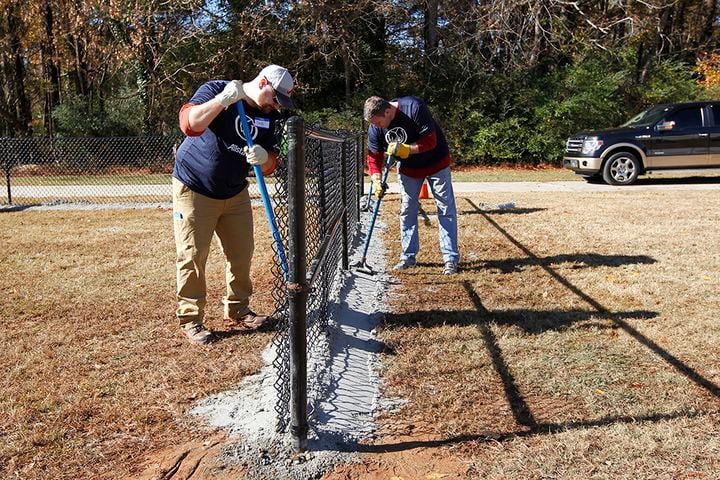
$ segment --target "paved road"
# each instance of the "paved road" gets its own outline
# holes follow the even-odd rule
[[[716,190],[720,189],[720,178],[713,183],[701,181],[697,182],[682,181],[668,182],[666,178],[662,180],[645,180],[630,186],[612,186],[604,184],[593,184],[583,181],[528,182],[461,182],[453,183],[455,193],[484,192],[597,192],[620,191],[628,192],[639,190]]]
[[[170,197],[172,193],[172,188],[170,184],[164,185],[146,185],[74,185],[52,186],[11,186],[11,192],[13,197],[35,198],[48,198],[55,197],[71,199],[81,197],[118,197],[147,196]],[[6,197],[6,192],[0,190],[0,198]]]

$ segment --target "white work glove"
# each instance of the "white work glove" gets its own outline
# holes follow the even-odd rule
[[[247,162],[249,164],[252,166],[260,166],[266,163],[268,159],[268,152],[261,146],[256,144],[251,147],[245,146],[243,150],[246,156]]]
[[[231,105],[245,98],[245,94],[242,87],[243,83],[238,80],[232,80],[224,87],[223,91],[215,96],[215,98],[226,110]]]

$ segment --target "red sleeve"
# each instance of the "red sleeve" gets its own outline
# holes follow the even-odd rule
[[[367,161],[368,168],[370,175],[377,173],[381,173],[383,167],[384,159],[384,152],[368,152]]]
[[[202,135],[203,131],[196,132],[191,129],[189,125],[189,114],[190,108],[195,105],[191,103],[183,105],[179,113],[179,126],[182,132],[187,136],[198,136]]]
[[[262,165],[261,168],[263,175],[268,176],[275,172],[278,165],[279,155],[275,152],[271,150],[268,150],[268,162]]]
[[[434,129],[422,137],[416,142],[419,150],[418,153],[422,153],[431,150],[435,148],[437,144],[437,137]]]

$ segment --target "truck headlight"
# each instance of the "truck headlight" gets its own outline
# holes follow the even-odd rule
[[[588,137],[583,141],[582,152],[584,154],[592,154],[603,146],[603,141],[596,137]]]

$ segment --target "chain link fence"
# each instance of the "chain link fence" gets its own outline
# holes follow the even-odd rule
[[[294,219],[296,224],[302,225],[303,245],[302,251],[292,247],[288,249],[288,257],[295,256],[295,261],[305,260],[302,270],[307,275],[301,282],[306,295],[306,301],[303,312],[305,317],[304,337],[300,343],[305,344],[303,367],[321,363],[326,356],[330,301],[333,286],[340,268],[348,269],[348,248],[353,242],[360,216],[360,196],[362,192],[363,159],[363,134],[342,130],[327,130],[311,125],[298,139],[303,143],[298,149],[303,158],[301,164],[302,172],[288,170],[288,162],[283,161],[276,174],[277,195],[273,199],[279,229],[286,243],[289,237],[289,221]],[[275,271],[276,314],[279,319],[279,327],[273,340],[276,356],[273,364],[277,373],[275,387],[278,395],[275,408],[278,420],[277,431],[285,431],[291,424],[293,404],[307,406],[307,392],[321,391],[321,386],[314,384],[322,380],[309,373],[307,386],[300,385],[301,399],[292,399],[293,381],[291,370],[296,359],[291,358],[291,342],[300,340],[293,337],[289,312],[288,286],[276,259]],[[295,194],[288,180],[303,178],[301,207],[296,211],[288,208],[288,197]],[[306,430],[306,425],[300,430],[302,436]]]
[[[302,144],[289,145],[285,122],[278,122],[277,133],[281,141],[278,168],[266,182],[278,228],[289,262],[304,262],[302,270],[308,275],[298,283],[304,292],[303,316],[307,319],[301,332],[305,367],[322,361],[328,353],[327,337],[332,289],[340,268],[348,269],[349,246],[353,245],[360,216],[360,198],[363,187],[363,135],[356,132],[307,127],[298,119],[303,133],[293,137]],[[0,167],[5,173],[6,187],[0,195],[0,202],[16,206],[67,203],[157,203],[170,205],[172,201],[171,176],[175,149],[183,140],[183,136],[149,136],[145,137],[84,138],[0,138]],[[277,430],[282,433],[290,427],[293,410],[293,379],[290,371],[295,363],[291,357],[291,342],[299,340],[291,337],[291,286],[285,276],[276,250],[272,272],[274,280],[273,296],[278,327],[272,341],[276,354],[273,364],[277,375],[275,383]],[[322,392],[321,380],[310,372],[307,385],[302,386],[301,402],[307,405],[307,392]],[[291,220],[302,223],[302,249],[289,242]],[[289,155],[302,155],[301,172],[288,169]],[[250,187],[251,196],[260,196],[253,178]],[[291,200],[290,195],[302,197],[301,206]],[[302,424],[307,428],[307,416],[303,407]]]
[[[0,138],[0,166],[6,186],[0,189],[0,204],[19,206],[72,203],[141,203],[170,204],[172,200],[171,176],[174,163],[174,151],[184,139],[182,135],[171,136],[115,137],[17,138]],[[250,195],[257,198],[259,192],[251,177]],[[272,189],[273,185],[270,179],[267,188]]]

